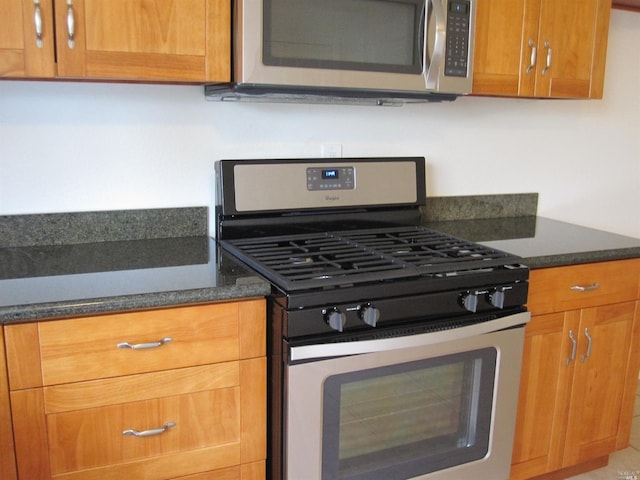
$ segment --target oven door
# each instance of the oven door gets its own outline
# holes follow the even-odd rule
[[[477,325],[432,333],[378,340],[290,348],[290,358],[306,359],[291,362],[286,369],[286,467],[288,480],[315,480],[344,479],[355,480],[456,479],[483,478],[495,480],[509,479],[525,324],[531,316],[527,311]],[[323,347],[329,359],[320,354]],[[355,354],[345,353],[352,348]]]

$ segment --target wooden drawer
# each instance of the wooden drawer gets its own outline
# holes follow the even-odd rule
[[[105,378],[222,362],[265,355],[265,300],[256,300],[176,308],[15,325],[6,327],[9,378],[11,390]],[[143,349],[121,348],[123,343],[137,345],[149,343],[158,347]],[[171,338],[164,343],[160,340]]]
[[[572,310],[607,304],[629,301],[639,298],[640,276],[640,259],[624,260],[535,270],[531,270],[528,309],[535,315]]]
[[[172,479],[175,480],[264,480],[266,467],[265,461],[260,461],[239,466],[235,466],[188,476]]]
[[[248,463],[264,460],[265,395],[266,361],[264,357],[181,369],[15,391],[10,394],[14,406],[14,423],[20,476],[28,479],[99,480],[110,478],[128,478],[155,480],[171,479],[239,465],[246,459]],[[170,422],[176,423],[162,432],[147,436],[123,435],[126,430],[144,431],[160,429]]]

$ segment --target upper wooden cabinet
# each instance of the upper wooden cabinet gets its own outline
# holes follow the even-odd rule
[[[556,0],[478,0],[475,42],[473,93],[485,95],[562,98],[602,98],[611,0],[584,0],[578,5],[574,2],[560,2]]]
[[[43,0],[39,2],[32,0],[0,0],[0,11],[4,12],[0,18],[0,77],[54,77],[56,73],[53,28],[53,4],[51,0]]]
[[[213,81],[230,81],[230,2],[223,0],[0,0],[0,9],[4,12],[0,22],[0,77],[23,77],[155,81],[203,83]]]

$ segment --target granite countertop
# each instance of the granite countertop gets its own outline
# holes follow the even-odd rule
[[[500,250],[515,254],[522,257],[522,263],[533,269],[634,258],[640,258],[640,239],[625,236],[537,216],[474,219],[441,221],[426,221],[425,225],[435,230],[479,243]]]
[[[532,269],[633,258],[640,258],[640,239],[621,235],[538,216],[538,193],[519,193],[514,194],[438,197],[427,198],[427,206],[422,210],[423,224],[429,228],[461,238],[514,254],[522,257],[523,263]]]
[[[56,215],[0,217],[0,324],[71,317],[113,312],[145,309],[265,296],[270,292],[270,284],[231,257],[217,250],[215,240],[207,236],[206,208],[132,211],[122,216],[121,212],[106,212],[86,214]],[[122,233],[122,223],[127,226]]]
[[[270,283],[223,252],[217,250],[215,240],[208,237],[208,210],[204,207],[191,208],[34,215],[0,216],[0,324],[52,319],[266,296],[271,292]],[[640,257],[640,239],[632,238],[535,216],[538,197],[534,194],[490,196],[430,199],[431,210],[423,217],[423,225],[433,229],[521,256],[530,269]],[[476,218],[474,211],[489,214],[492,218]],[[471,218],[459,219],[471,213]]]

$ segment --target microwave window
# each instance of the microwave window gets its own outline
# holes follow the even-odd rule
[[[422,69],[420,54],[423,34],[421,25],[424,11],[424,0],[264,0],[263,61],[265,65],[331,69],[374,71],[401,73],[420,73]]]

